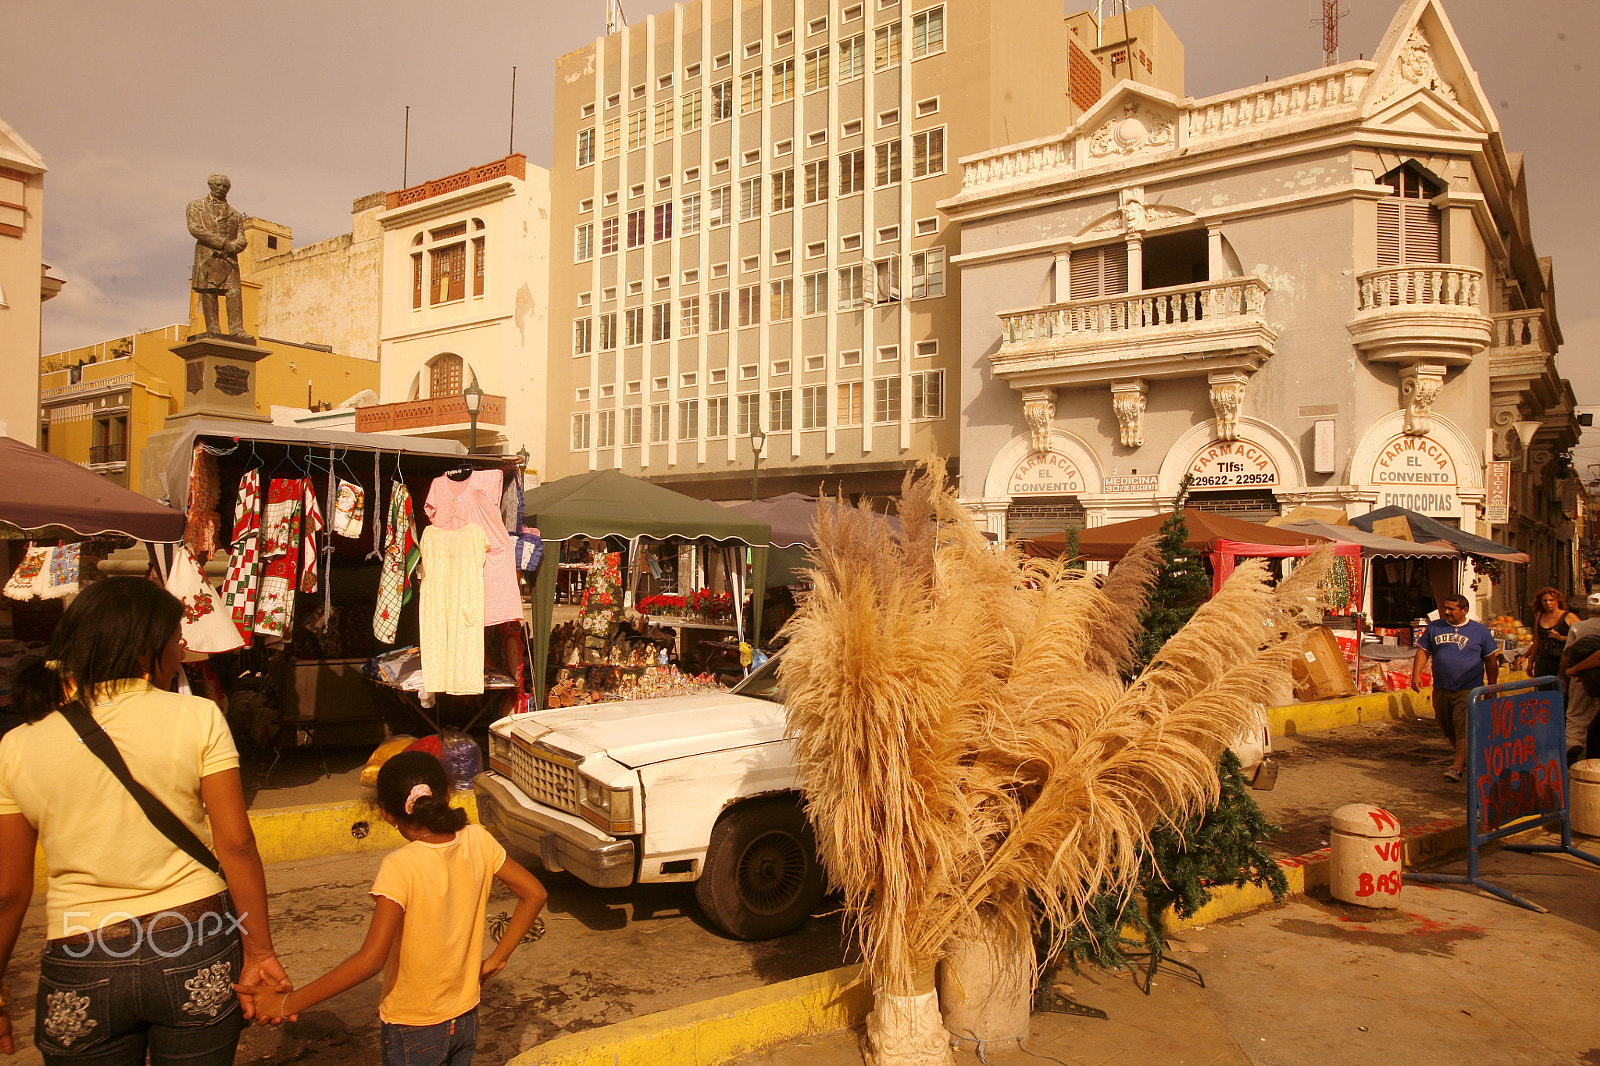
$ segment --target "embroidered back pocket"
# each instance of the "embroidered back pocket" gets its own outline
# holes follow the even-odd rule
[[[108,1037],[111,1011],[109,979],[78,983],[67,983],[41,972],[38,988],[38,1005],[35,1029],[35,1042],[42,1053],[80,1053]]]
[[[209,951],[195,950],[188,953],[181,964],[163,968],[162,983],[171,1011],[167,1024],[176,1027],[208,1025],[241,1009],[232,986],[238,979],[242,950],[236,938],[229,937],[214,941],[215,949]]]

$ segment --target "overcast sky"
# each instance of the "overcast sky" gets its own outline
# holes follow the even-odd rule
[[[192,243],[184,229],[183,206],[205,193],[204,176],[219,169],[233,178],[231,201],[243,211],[289,225],[298,246],[348,231],[350,202],[365,193],[401,188],[404,108],[411,106],[409,176],[412,183],[502,156],[508,146],[511,68],[518,67],[515,147],[539,165],[550,165],[553,61],[602,33],[606,0],[458,0],[448,5],[401,0],[262,0],[249,4],[167,0],[6,0],[6,30],[0,66],[0,113],[46,160],[45,259],[68,286],[44,308],[44,351],[54,352],[185,319]],[[1501,122],[1507,148],[1526,153],[1536,249],[1554,260],[1564,345],[1559,363],[1584,405],[1600,405],[1600,307],[1600,202],[1591,191],[1600,168],[1600,10],[1596,0],[1445,0],[1445,8]],[[1322,63],[1318,0],[1166,0],[1158,5],[1186,47],[1187,93],[1200,97],[1314,69]],[[1372,55],[1398,6],[1396,0],[1342,0],[1341,59]],[[671,6],[661,0],[624,0],[630,21]],[[1578,464],[1600,463],[1600,429],[1589,433]]]

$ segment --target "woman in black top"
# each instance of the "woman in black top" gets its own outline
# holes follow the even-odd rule
[[[1566,608],[1563,596],[1555,587],[1545,587],[1536,594],[1534,608],[1535,636],[1532,645],[1522,658],[1524,666],[1532,677],[1557,675],[1562,652],[1570,626],[1579,621],[1578,617]]]

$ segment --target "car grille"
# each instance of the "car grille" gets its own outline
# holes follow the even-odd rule
[[[513,742],[507,759],[509,774],[514,784],[531,798],[538,802],[570,814],[578,815],[578,776],[574,767],[545,754]]]

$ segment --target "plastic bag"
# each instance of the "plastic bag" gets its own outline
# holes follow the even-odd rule
[[[360,775],[360,784],[367,788],[375,788],[378,773],[384,763],[397,754],[409,748],[418,739],[412,736],[401,734],[389,738],[379,745],[369,758]]]
[[[440,737],[442,750],[440,757],[453,790],[463,791],[471,789],[473,778],[483,771],[483,756],[481,748],[468,734],[460,732],[446,732]]]

